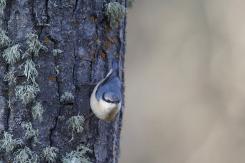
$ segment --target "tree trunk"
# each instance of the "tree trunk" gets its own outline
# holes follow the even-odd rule
[[[85,162],[89,160],[94,163],[118,163],[120,134],[123,108],[114,121],[109,123],[92,116],[89,101],[91,93],[96,83],[104,77],[111,67],[112,60],[116,60],[119,64],[120,68],[120,78],[123,82],[123,68],[125,48],[125,33],[126,21],[125,17],[114,26],[111,25],[108,18],[105,13],[105,7],[109,0],[6,0],[6,6],[0,18],[1,29],[5,31],[12,42],[0,47],[1,58],[0,65],[0,129],[2,134],[1,139],[1,158],[3,162],[21,162],[17,156],[22,156],[22,162],[25,162],[23,153],[26,153],[30,162],[65,162],[64,158],[71,158],[72,162]],[[15,62],[9,63],[4,55],[8,49],[18,44],[22,57]],[[72,126],[71,118],[75,116],[82,116],[85,118],[78,121],[83,129]],[[76,157],[79,152],[77,147],[86,147],[92,150],[83,154],[80,150],[80,160]],[[31,66],[27,66],[28,61],[33,61],[38,74],[31,70]],[[10,76],[5,75],[14,70],[16,81]],[[126,0],[118,0],[121,5],[126,6]],[[6,136],[11,137],[11,141],[7,143]],[[52,149],[45,155],[44,149]],[[36,90],[29,90],[26,86],[33,86],[31,88]],[[52,159],[50,152],[56,154]],[[29,43],[32,41],[36,42],[33,44]],[[32,73],[28,77],[28,72]]]

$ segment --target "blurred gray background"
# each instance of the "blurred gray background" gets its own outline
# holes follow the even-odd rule
[[[128,17],[126,68],[126,106],[122,136],[120,163],[245,163],[245,157],[245,1],[241,0],[137,0],[133,7],[129,10]]]

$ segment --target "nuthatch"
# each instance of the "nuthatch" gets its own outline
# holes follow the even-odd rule
[[[93,112],[98,118],[107,121],[112,121],[120,110],[121,108],[122,97],[121,92],[122,84],[117,74],[118,69],[110,69],[109,73],[100,81],[98,83],[95,87],[91,95],[90,100],[90,105]]]

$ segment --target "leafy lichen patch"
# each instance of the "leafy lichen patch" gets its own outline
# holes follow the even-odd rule
[[[70,92],[63,92],[65,93],[61,96],[60,101],[62,103],[73,103],[74,101],[74,95]]]
[[[5,60],[8,64],[14,64],[18,61],[19,61],[21,57],[21,53],[20,46],[21,45],[18,44],[14,45],[4,50],[3,54],[2,55]]]
[[[25,130],[25,138],[28,139],[33,139],[35,144],[36,143],[38,142],[37,136],[38,138],[38,130],[33,129],[31,122],[27,122],[29,123],[22,123],[21,125]]]
[[[27,78],[27,81],[31,81],[31,82],[36,84],[36,77],[38,76],[38,72],[36,68],[35,64],[31,59],[27,59],[24,64],[24,74]]]
[[[63,53],[63,51],[59,49],[53,49],[52,54],[53,52],[53,56],[55,56],[55,57]]]
[[[55,162],[58,155],[57,154],[59,150],[57,149],[59,148],[53,147],[47,147],[45,148],[44,148],[42,153],[43,157],[45,160],[46,161],[50,163],[51,163]]]
[[[87,153],[92,152],[91,149],[88,148],[84,146],[81,145],[77,147],[77,149],[69,153],[68,152],[64,158],[63,156],[62,162],[65,163],[92,163],[86,155]]]
[[[6,4],[6,0],[0,0],[0,12],[2,15],[4,8],[5,10]]]
[[[3,137],[0,141],[0,149],[7,153],[11,152],[19,145],[23,144],[22,140],[20,139],[14,139],[12,134],[7,133],[9,132],[4,132]]]
[[[16,84],[16,78],[15,74],[16,72],[14,67],[11,67],[9,71],[5,74],[4,79],[4,81],[6,81],[10,84],[8,85],[12,85]]]
[[[5,31],[1,29],[0,30],[0,47],[4,47],[9,45],[11,41],[10,40]]]
[[[38,86],[38,85],[31,84],[31,85],[26,84],[24,85],[18,85],[15,90],[15,94],[17,98],[18,97],[21,100],[23,104],[27,104],[31,102],[33,100],[34,100],[37,94],[40,90]]]
[[[22,148],[24,149],[18,149],[16,153],[15,151],[15,154],[13,155],[15,155],[13,163],[38,163],[38,158],[37,154],[33,153],[35,152],[32,152],[30,148],[26,147]]]
[[[24,55],[22,56],[25,57],[26,57],[32,54],[35,56],[38,56],[41,49],[46,50],[48,49],[39,41],[39,40],[37,35],[33,33],[31,33],[27,35],[27,41],[26,41],[28,48]]]
[[[110,26],[113,27],[117,26],[121,19],[126,15],[127,11],[125,7],[119,3],[117,2],[111,2],[106,5],[106,15],[108,19],[109,23],[110,21]]]
[[[68,129],[69,127],[72,131],[73,132],[79,133],[83,132],[84,127],[83,127],[85,119],[84,116],[79,115],[77,116],[73,116],[69,118],[67,122],[68,126]]]
[[[32,115],[33,119],[38,120],[40,123],[43,119],[43,115],[44,111],[42,104],[39,102],[38,101],[35,105],[35,106],[32,107]]]

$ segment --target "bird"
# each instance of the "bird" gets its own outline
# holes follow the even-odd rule
[[[90,104],[92,112],[94,113],[96,117],[102,120],[110,122],[114,120],[118,112],[120,111],[122,102],[122,83],[118,76],[118,68],[114,66],[110,70],[106,76],[106,77],[99,81],[95,87],[94,88],[90,98]]]

